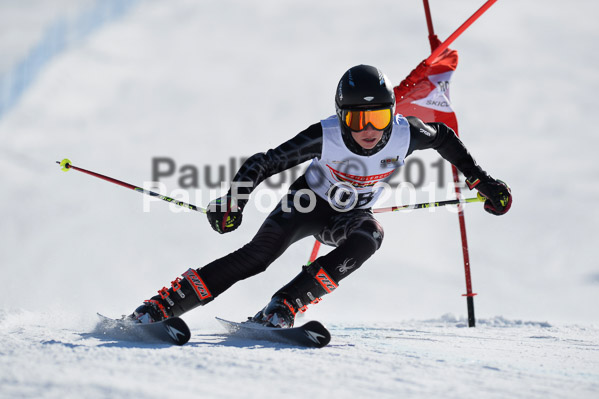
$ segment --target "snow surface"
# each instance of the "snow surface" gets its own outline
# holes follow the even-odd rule
[[[220,398],[328,397],[342,398],[357,397],[442,397],[453,398],[474,397],[495,398],[518,397],[534,398],[563,397],[591,398],[596,396],[599,385],[597,378],[597,329],[572,325],[554,326],[544,323],[509,321],[499,317],[479,321],[477,328],[468,328],[465,322],[448,316],[435,320],[367,324],[356,322],[329,325],[334,339],[325,349],[307,349],[224,336],[221,329],[204,327],[194,329],[191,341],[183,347],[112,340],[108,337],[84,331],[93,328],[93,321],[33,313],[3,315],[1,330],[3,341],[1,358],[3,397],[66,397],[111,398],[129,397],[158,398],[167,396]]]
[[[54,162],[69,156],[74,164],[139,185],[151,179],[151,158],[168,157],[200,169],[200,188],[182,190],[176,176],[163,180],[168,194],[203,206],[218,193],[204,184],[204,166],[228,165],[230,160],[274,147],[310,124],[333,113],[333,93],[337,80],[348,67],[362,62],[379,66],[397,83],[429,54],[422,3],[385,0],[359,1],[227,0],[202,2],[146,0],[84,40],[70,46],[48,63],[11,111],[0,118],[0,278],[4,285],[0,311],[0,397],[156,397],[173,394],[212,397],[299,397],[323,395],[338,397],[597,397],[599,393],[599,294],[597,180],[599,168],[595,153],[599,140],[589,127],[598,124],[594,93],[599,89],[596,16],[599,6],[595,1],[499,1],[455,43],[461,61],[452,83],[452,96],[464,142],[485,170],[509,183],[515,196],[512,211],[497,219],[471,204],[466,210],[478,326],[465,328],[464,280],[457,219],[450,209],[378,215],[387,233],[381,251],[306,316],[328,324],[334,337],[329,348],[314,350],[228,338],[213,316],[241,320],[260,309],[275,290],[295,276],[310,253],[311,239],[296,244],[262,275],[239,283],[209,306],[184,315],[194,334],[189,344],[181,348],[119,341],[92,333],[96,311],[115,316],[125,313],[190,267],[198,267],[245,244],[261,223],[271,190],[260,190],[244,214],[244,225],[226,237],[214,233],[201,215],[180,210],[76,172],[62,173]],[[40,40],[45,28],[59,15],[72,15],[93,2],[27,0],[22,2],[0,1],[0,78],[10,72]],[[483,2],[476,0],[431,1],[436,31],[444,39]],[[434,183],[436,154],[422,153],[427,180]],[[419,191],[416,200],[426,200],[429,194]],[[434,191],[445,199],[446,187]]]

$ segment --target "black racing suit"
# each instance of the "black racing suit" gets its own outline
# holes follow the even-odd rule
[[[318,259],[312,265],[304,268],[297,278],[277,292],[292,298],[299,306],[308,304],[314,297],[331,291],[322,289],[312,280],[318,272],[324,270],[333,281],[334,287],[344,278],[360,267],[381,245],[384,231],[370,209],[355,209],[348,212],[338,212],[325,200],[317,196],[316,207],[309,213],[300,212],[294,207],[293,200],[295,193],[301,189],[309,189],[304,176],[300,176],[291,186],[288,193],[266,219],[252,240],[241,248],[196,270],[214,298],[237,282],[262,272],[293,243],[308,236],[314,236],[321,242],[336,248]],[[323,130],[321,124],[317,123],[309,127],[290,140],[271,150],[253,155],[242,166],[234,178],[234,182],[250,182],[252,187],[239,187],[238,193],[249,195],[255,187],[268,177],[321,155]],[[424,123],[415,117],[408,117],[411,138],[407,156],[417,150],[432,148],[467,176],[483,172],[452,130],[442,123]],[[299,205],[307,207],[308,197],[302,196]],[[244,206],[247,200],[239,200],[240,206]],[[308,290],[312,291],[308,298],[304,293]]]

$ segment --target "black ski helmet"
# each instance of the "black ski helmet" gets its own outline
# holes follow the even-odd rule
[[[340,80],[338,84],[335,96],[336,113],[341,127],[343,140],[346,146],[353,152],[359,155],[371,155],[379,151],[383,148],[388,141],[391,134],[393,123],[383,130],[383,135],[381,141],[373,148],[369,150],[364,149],[353,140],[350,130],[343,121],[343,110],[375,110],[389,108],[393,117],[395,109],[395,97],[392,84],[382,71],[375,67],[367,65],[358,65],[347,70]]]

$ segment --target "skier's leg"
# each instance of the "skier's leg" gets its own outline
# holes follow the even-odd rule
[[[304,266],[299,274],[288,284],[276,292],[269,304],[251,320],[279,327],[292,327],[298,310],[304,312],[308,304],[319,302],[322,296],[335,290],[338,286],[339,281],[358,269],[381,245],[383,237],[383,230],[370,211],[359,210],[336,215],[332,220],[330,224],[321,231],[317,238],[320,242],[337,247],[327,255],[318,258],[315,262],[308,266]]]
[[[300,177],[291,187],[287,195],[269,215],[254,238],[242,248],[199,269],[198,273],[208,286],[215,297],[219,295],[238,281],[251,277],[266,270],[269,265],[274,261],[293,243],[303,238],[316,234],[323,229],[333,212],[327,202],[317,198],[313,192],[307,190],[307,185],[304,178]],[[309,212],[303,211],[313,204],[314,206]]]
[[[315,237],[324,244],[337,247],[327,254],[318,258],[315,262],[337,283],[348,276],[356,270],[381,247],[384,236],[384,230],[370,210],[358,210],[336,215],[326,227]]]
[[[199,269],[191,269],[183,274],[183,279],[175,280],[170,289],[164,288],[157,295],[146,301],[134,311],[131,317],[144,322],[158,321],[169,317],[178,316],[198,306],[208,303],[237,282],[262,272],[294,242],[302,238],[318,233],[323,227],[332,212],[326,202],[318,200],[312,212],[306,213],[296,210],[295,203],[299,204],[301,209],[307,208],[314,199],[306,195],[296,194],[300,190],[306,188],[305,179],[301,178],[292,185],[288,194],[268,217],[252,240],[242,248]]]
[[[214,299],[214,297],[204,282],[198,274],[196,269],[190,269],[182,274],[183,278],[177,278],[172,282],[170,288],[163,287],[156,295],[139,306],[129,317],[143,323],[149,323],[162,320],[180,315],[200,305],[204,305]]]

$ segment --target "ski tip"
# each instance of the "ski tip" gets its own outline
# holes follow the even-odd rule
[[[174,317],[166,320],[168,321],[165,324],[165,329],[168,334],[173,340],[175,344],[180,346],[183,345],[189,341],[191,337],[191,333],[189,328],[185,322],[180,317]]]
[[[328,329],[321,323],[317,321],[310,321],[301,326],[304,331],[307,337],[311,342],[313,347],[317,348],[321,348],[329,344],[331,340],[331,335]]]

